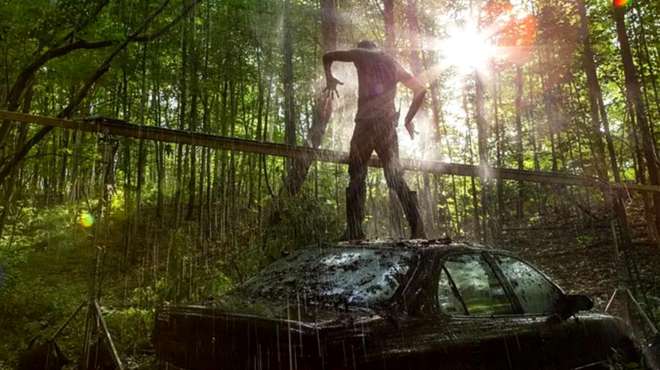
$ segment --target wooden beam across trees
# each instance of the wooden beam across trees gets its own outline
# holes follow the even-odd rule
[[[30,123],[94,133],[206,147],[221,150],[236,151],[292,158],[309,157],[319,161],[345,164],[349,161],[347,153],[330,150],[266,142],[158,127],[136,125],[120,120],[102,117],[94,117],[81,120],[73,120],[5,111],[0,111],[0,119],[28,124]],[[660,192],[660,186],[637,184],[627,184],[605,183],[593,177],[572,175],[560,173],[502,168],[482,168],[478,166],[437,161],[402,158],[401,163],[405,170],[425,172],[436,174],[491,178],[560,185],[586,186],[604,189],[625,189],[631,191]],[[375,155],[369,160],[369,166],[381,167],[381,163]]]

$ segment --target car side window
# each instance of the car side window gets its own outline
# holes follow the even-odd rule
[[[456,291],[452,281],[450,279],[445,268],[442,268],[438,282],[437,299],[438,306],[443,313],[450,315],[463,315],[467,314],[464,306],[460,298],[456,295]]]
[[[510,257],[496,254],[495,258],[502,272],[509,282],[525,313],[532,314],[547,314],[554,311],[558,302],[561,297],[561,292],[539,272],[527,264],[517,259]]]
[[[481,255],[475,254],[465,254],[467,255],[453,256],[448,258],[444,264],[445,269],[455,286],[469,315],[503,315],[515,313],[513,306],[503,286],[500,282],[490,266]]]

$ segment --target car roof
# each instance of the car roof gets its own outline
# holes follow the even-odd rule
[[[509,251],[500,249],[469,241],[454,241],[447,238],[443,239],[413,239],[385,240],[370,240],[348,241],[318,245],[312,245],[307,248],[328,247],[342,249],[365,248],[387,250],[397,250],[432,251],[443,253],[454,252],[485,252],[498,253],[510,255],[514,255]]]
[[[427,251],[434,252],[442,258],[443,256],[453,252],[474,253],[480,253],[485,252],[510,256],[523,261],[540,273],[563,293],[565,291],[560,287],[542,270],[510,251],[485,245],[470,241],[453,241],[448,238],[443,239],[416,239],[351,241],[326,244],[321,246],[340,249],[371,248],[376,250]],[[309,246],[318,248],[319,245]]]

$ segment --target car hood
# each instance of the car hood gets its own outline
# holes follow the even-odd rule
[[[181,368],[197,370],[216,368],[263,368],[264,363],[285,364],[301,361],[306,365],[296,367],[300,369],[315,369],[320,367],[308,364],[309,361],[330,361],[339,343],[348,346],[360,341],[383,322],[383,318],[372,310],[354,307],[337,309],[329,307],[287,301],[281,302],[252,300],[236,295],[229,295],[213,301],[197,305],[167,305],[160,308],[156,316],[153,340],[159,358]],[[328,348],[334,348],[331,354]]]
[[[163,311],[172,314],[217,317],[230,317],[238,319],[249,319],[271,321],[276,321],[304,329],[310,329],[317,330],[321,329],[344,328],[358,325],[363,326],[370,323],[383,320],[383,316],[373,309],[351,306],[336,306],[306,303],[300,300],[284,300],[278,301],[248,298],[240,294],[229,294],[219,298],[196,305],[172,305],[164,307]]]

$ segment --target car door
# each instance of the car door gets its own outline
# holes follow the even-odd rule
[[[485,369],[523,369],[538,368],[535,356],[528,356],[536,350],[538,341],[530,329],[529,320],[522,315],[520,306],[498,274],[485,254],[481,253],[463,253],[448,256],[444,259],[437,278],[437,306],[439,315],[446,317],[447,328],[456,343],[455,347],[461,347],[466,356],[463,362],[470,361],[470,368]]]
[[[510,367],[501,365],[506,359],[506,345],[496,333],[506,319],[503,315],[494,316],[488,313],[513,313],[515,309],[485,259],[478,253],[459,253],[440,259],[430,255],[434,260],[433,266],[423,275],[422,282],[415,290],[411,297],[418,299],[423,296],[419,303],[417,312],[397,322],[398,328],[387,335],[381,336],[385,342],[381,366],[369,368],[388,369],[434,370],[441,369],[506,369]],[[460,288],[472,292],[475,288],[490,284],[494,279],[495,283],[485,288],[497,291],[496,297],[491,300],[483,299],[484,294],[471,294],[464,300],[458,292]],[[457,276],[455,282],[449,275],[449,270]],[[476,283],[471,285],[467,280],[471,276]],[[472,316],[468,316],[468,308],[475,310]]]
[[[530,328],[540,340],[540,350],[537,355],[545,368],[575,368],[596,362],[603,359],[593,348],[601,338],[597,336],[590,336],[589,325],[584,321],[573,317],[562,321],[557,314],[564,293],[541,272],[529,264],[515,257],[503,254],[492,254],[493,261],[519,302],[525,316],[529,321]]]
[[[524,316],[519,304],[486,254],[471,250],[449,253],[434,257],[435,262],[423,278],[424,282],[416,288],[413,297],[425,296],[420,305],[419,312],[397,321],[396,327],[392,325],[385,326],[378,336],[382,341],[382,351],[371,359],[369,369],[434,369],[543,369],[537,355],[540,346],[539,337],[530,324],[535,319]]]

